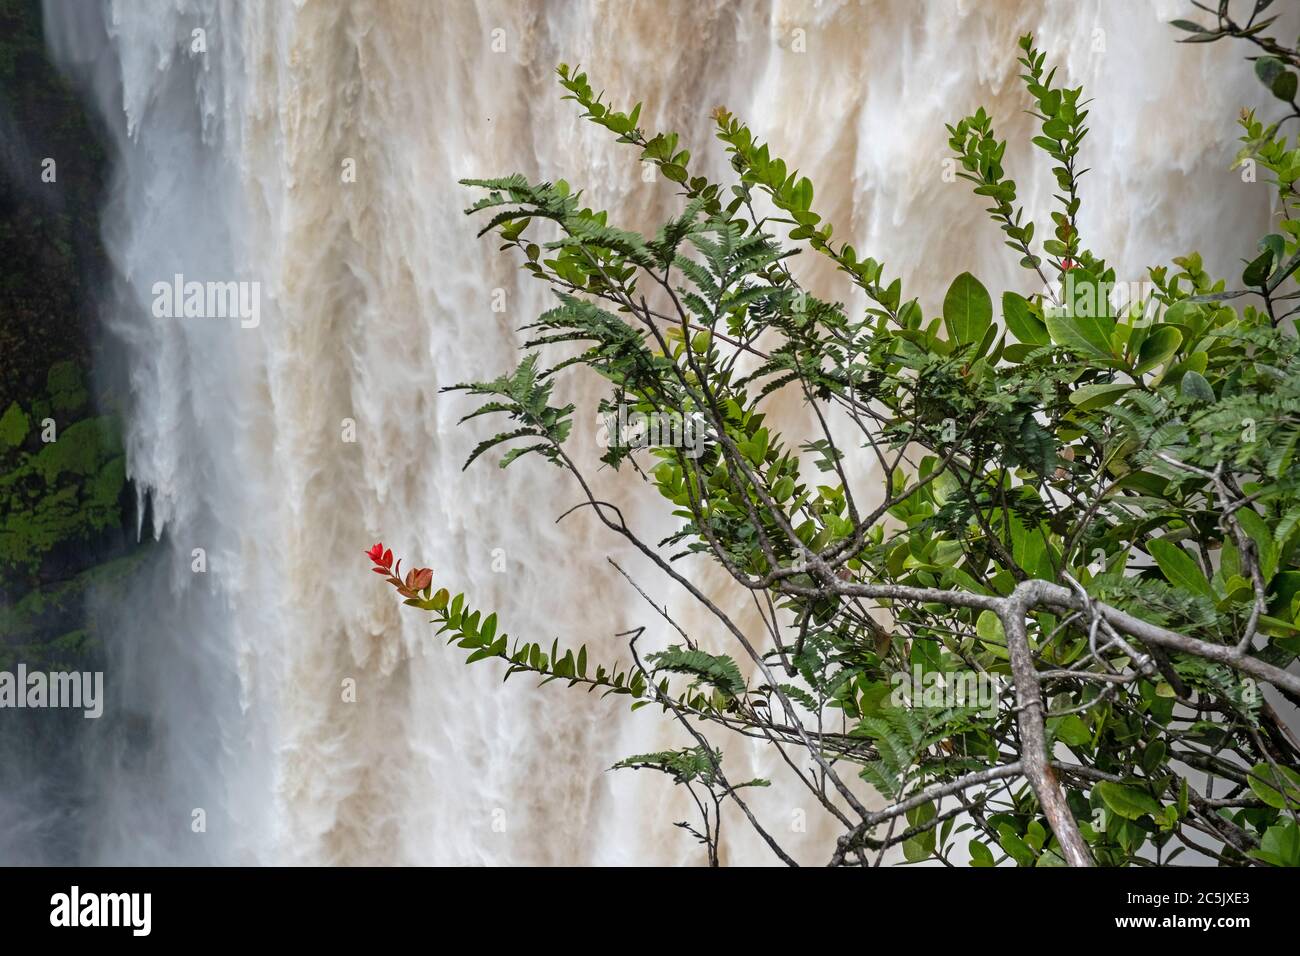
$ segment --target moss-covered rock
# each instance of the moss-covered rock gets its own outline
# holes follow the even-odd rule
[[[22,660],[33,667],[96,651],[95,627],[88,611],[88,592],[117,583],[130,566],[135,496],[128,488],[115,397],[90,388],[90,372],[98,350],[96,292],[108,272],[100,240],[98,214],[107,166],[97,132],[81,102],[46,56],[39,0],[0,0],[0,114],[8,119],[0,173],[0,661]]]

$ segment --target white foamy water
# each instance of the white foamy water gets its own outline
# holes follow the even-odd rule
[[[111,645],[110,690],[135,729],[129,740],[103,739],[90,756],[99,790],[90,800],[90,862],[435,863],[699,863],[703,853],[672,823],[690,812],[666,779],[604,769],[625,754],[686,741],[654,712],[515,677],[504,689],[497,663],[470,667],[368,571],[361,551],[379,538],[500,618],[512,635],[590,644],[593,661],[620,657],[616,632],[661,622],[604,560],[612,554],[709,643],[714,630],[664,581],[582,513],[553,524],[579,498],[570,480],[538,458],[499,472],[486,460],[462,474],[461,463],[489,424],[454,425],[470,403],[438,388],[511,369],[520,326],[548,305],[543,291],[475,234],[457,178],[522,172],[537,179],[566,178],[625,225],[650,229],[672,207],[670,184],[644,182],[635,156],[561,102],[551,73],[558,62],[581,63],[618,104],[644,99],[643,126],[676,129],[703,168],[718,176],[727,168],[709,131],[711,107],[725,103],[817,184],[817,208],[860,252],[880,258],[933,315],[951,276],[970,268],[992,288],[1033,289],[965,184],[944,181],[948,123],[983,103],[1013,144],[1007,165],[1043,228],[1053,182],[1025,145],[1032,128],[1015,61],[1017,35],[1033,29],[1053,63],[1095,98],[1084,185],[1083,241],[1115,264],[1121,281],[1143,279],[1146,266],[1199,247],[1213,270],[1228,271],[1266,219],[1267,188],[1229,172],[1238,107],[1259,98],[1241,47],[1177,45],[1163,21],[1186,13],[1183,3],[959,3],[508,2],[46,2],[47,28],[55,55],[92,90],[117,150],[103,232],[118,278],[103,307],[129,381],[129,471],[151,498],[163,536],[156,567]],[[260,282],[262,321],[154,318],[151,286],[178,273],[189,279]],[[774,833],[803,862],[824,862],[833,847],[814,801],[783,784],[754,798]],[[773,859],[734,812],[726,820],[726,860],[766,864]],[[667,526],[653,490],[626,485],[634,525],[653,541]],[[723,740],[734,779],[781,771],[747,744]],[[844,296],[816,266],[808,276],[828,296]],[[594,462],[594,426],[572,440]],[[195,548],[205,549],[206,573],[191,570]],[[207,53],[191,52],[195,29],[203,30]],[[590,411],[596,390],[572,393]],[[808,832],[790,832],[803,807]],[[201,807],[207,832],[191,831]]]

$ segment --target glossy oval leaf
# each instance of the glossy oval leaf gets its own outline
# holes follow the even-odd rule
[[[943,318],[950,342],[963,345],[976,344],[982,341],[992,321],[992,302],[989,294],[983,285],[969,272],[957,276],[946,293],[943,305]]]
[[[1180,385],[1180,391],[1183,396],[1197,401],[1214,402],[1216,398],[1214,391],[1206,378],[1197,371],[1189,370],[1183,375]]]
[[[1200,594],[1213,600],[1215,596],[1212,587],[1192,557],[1180,547],[1162,539],[1156,539],[1148,543],[1147,549],[1168,581],[1176,586],[1192,593]]]
[[[1135,820],[1148,813],[1154,817],[1161,813],[1160,804],[1149,794],[1142,790],[1116,783],[1105,781],[1097,784],[1097,789],[1102,799],[1111,811],[1128,820]]]
[[[1266,805],[1279,809],[1300,809],[1300,774],[1288,767],[1279,765],[1275,767],[1265,762],[1261,762],[1252,768],[1248,780],[1251,789]]]
[[[1033,314],[1026,298],[1010,291],[1004,293],[1002,298],[1003,316],[1006,326],[1018,342],[1030,345],[1039,346],[1050,344],[1051,338],[1043,321]]]
[[[1097,319],[1079,319],[1065,315],[1048,315],[1045,320],[1046,327],[1053,342],[1086,357],[1111,358],[1108,336],[1101,334],[1101,329]]]
[[[1104,407],[1113,403],[1135,386],[1129,383],[1099,383],[1080,387],[1069,395],[1069,402],[1083,410],[1089,410]]]
[[[1182,334],[1180,330],[1168,325],[1161,325],[1153,328],[1141,345],[1135,370],[1139,374],[1149,371],[1170,359],[1177,351],[1182,342]]]

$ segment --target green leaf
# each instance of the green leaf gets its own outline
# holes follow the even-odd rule
[[[814,192],[813,185],[807,177],[803,177],[798,182],[793,190],[792,198],[793,204],[796,209],[805,211],[810,209],[813,200]]]
[[[982,611],[977,618],[976,631],[981,640],[988,644],[999,645],[1005,647],[1006,640],[1001,620],[995,612],[986,609]]]
[[[614,764],[610,769],[652,769],[672,776],[674,784],[687,784],[698,779],[711,787],[716,777],[716,770],[722,759],[722,752],[698,746],[674,751],[663,751],[630,756]]]
[[[1086,723],[1079,715],[1073,714],[1060,718],[1055,728],[1055,738],[1072,747],[1080,747],[1088,744],[1093,740],[1093,735]]]
[[[1031,312],[1028,301],[1016,293],[1008,291],[1003,294],[1002,300],[1004,323],[1019,342],[1037,346],[1050,344],[1051,338],[1044,323]]]
[[[713,655],[701,650],[672,646],[663,651],[650,654],[647,659],[655,669],[692,675],[712,686],[727,697],[737,697],[745,692],[745,682],[734,660],[726,655]]]
[[[1292,603],[1297,594],[1300,594],[1300,571],[1288,570],[1278,573],[1270,584],[1271,595],[1269,609],[1274,616],[1289,617]]]
[[[1154,775],[1163,764],[1167,753],[1167,748],[1164,742],[1158,739],[1148,743],[1142,754],[1141,761],[1142,767],[1148,776]]]
[[[1064,300],[1061,308],[1048,317],[1048,328],[1054,341],[1086,356],[1112,358],[1116,355],[1112,335],[1116,327],[1110,295],[1110,287],[1086,271],[1076,269],[1067,273],[1063,293]]]
[[[976,344],[982,341],[992,321],[992,303],[989,294],[983,285],[970,273],[964,272],[955,279],[946,293],[943,305],[943,318],[950,342],[963,345]]]
[[[1216,398],[1214,391],[1207,380],[1198,372],[1190,370],[1183,375],[1180,385],[1180,391],[1183,396],[1197,401],[1214,402]]]
[[[1091,410],[1112,404],[1126,392],[1135,387],[1128,383],[1098,383],[1079,388],[1070,394],[1069,401],[1083,410]]]
[[[1100,358],[1111,358],[1108,335],[1100,335],[1096,319],[1086,319],[1080,320],[1066,315],[1048,315],[1045,320],[1046,327],[1053,342],[1084,356]]]
[[[1097,784],[1097,790],[1104,802],[1111,811],[1128,820],[1136,820],[1142,816],[1148,814],[1155,817],[1161,813],[1160,804],[1148,793],[1139,789],[1107,781]]]
[[[1285,255],[1285,251],[1286,241],[1284,236],[1275,233],[1267,235],[1260,240],[1258,245],[1261,250],[1266,250],[1272,252],[1275,261],[1281,261]]]
[[[1288,767],[1279,765],[1275,768],[1266,762],[1262,762],[1255,765],[1250,772],[1248,782],[1251,789],[1265,804],[1278,809],[1300,809],[1300,774]]]
[[[1269,291],[1271,292],[1281,285],[1281,283],[1298,269],[1300,269],[1300,252],[1298,252],[1274,273],[1269,281]]]
[[[932,828],[903,842],[904,857],[910,862],[920,862],[933,855],[936,845],[936,831]],[[937,810],[931,801],[907,812],[908,823],[915,827],[929,822],[937,816]]]
[[[1271,90],[1274,96],[1285,102],[1291,102],[1295,98],[1297,91],[1297,75],[1290,71],[1284,71],[1275,78],[1271,86]]]
[[[1274,254],[1272,250],[1266,250],[1248,264],[1242,275],[1242,280],[1245,285],[1253,287],[1264,287],[1271,272],[1274,261]]]
[[[1261,840],[1259,849],[1251,852],[1250,856],[1279,867],[1300,867],[1300,828],[1290,819],[1268,828]]]
[[[1182,334],[1180,330],[1168,325],[1160,325],[1152,328],[1142,344],[1134,370],[1139,375],[1164,363],[1176,353],[1182,342]]]
[[[1026,843],[1036,853],[1040,852],[1046,840],[1046,831],[1043,827],[1037,820],[1033,820],[1028,825],[1024,839]]]
[[[975,840],[971,840],[968,846],[971,859],[970,865],[973,867],[990,868],[995,866],[995,859],[993,853],[986,845]]]
[[[673,163],[664,163],[661,167],[662,172],[669,180],[680,183],[684,183],[688,177],[688,172],[683,166]]]
[[[999,834],[999,843],[1003,850],[1021,866],[1033,866],[1035,858],[1035,854],[1019,835],[1015,833],[1004,823],[998,828]]]
[[[1194,559],[1180,547],[1162,539],[1154,539],[1148,543],[1147,550],[1155,561],[1166,578],[1173,584],[1191,593],[1200,594],[1213,600],[1215,596],[1213,589]]]
[[[1285,68],[1283,61],[1273,56],[1261,56],[1255,62],[1255,72],[1260,81],[1266,86],[1271,87],[1275,79]]]
[[[1277,569],[1278,558],[1276,546],[1273,541],[1273,527],[1251,508],[1242,508],[1237,511],[1237,518],[1242,529],[1254,543],[1262,578],[1267,586]]]

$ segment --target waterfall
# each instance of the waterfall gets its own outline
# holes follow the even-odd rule
[[[130,606],[119,608],[106,679],[117,718],[87,750],[96,791],[80,810],[92,823],[86,863],[699,863],[701,850],[673,824],[691,811],[666,778],[605,768],[627,754],[683,742],[655,711],[515,678],[504,688],[495,662],[470,666],[366,569],[361,551],[379,539],[527,639],[588,643],[593,660],[628,659],[619,631],[663,623],[605,560],[609,554],[710,643],[688,598],[581,512],[554,523],[579,498],[571,479],[535,456],[499,473],[488,460],[460,469],[487,424],[455,425],[468,403],[438,389],[513,368],[519,327],[547,306],[546,293],[474,232],[458,177],[511,174],[570,181],[622,225],[651,230],[673,207],[671,183],[647,181],[635,153],[580,119],[552,81],[558,62],[580,63],[618,105],[644,99],[643,127],[678,130],[701,168],[720,178],[728,171],[708,113],[723,103],[817,184],[817,208],[860,252],[880,258],[933,315],[951,276],[969,269],[991,287],[1036,291],[964,183],[951,181],[945,126],[983,103],[1012,144],[1006,163],[1031,211],[1044,219],[1054,185],[1046,164],[1027,147],[1032,123],[1015,61],[1017,36],[1032,29],[1062,74],[1093,96],[1081,232],[1125,281],[1144,279],[1146,267],[1199,248],[1212,272],[1229,273],[1267,221],[1267,188],[1231,172],[1237,109],[1261,97],[1239,46],[1178,44],[1165,21],[1187,13],[1184,3],[777,2],[588,0],[573,3],[170,0],[166,3],[45,1],[49,47],[97,104],[116,157],[102,227],[117,279],[100,306],[126,375],[128,472],[151,503],[160,544]],[[255,282],[259,321],[156,315],[156,282]],[[800,861],[825,862],[831,846],[816,803],[785,783],[755,797],[756,809]],[[669,526],[651,488],[605,473],[600,482],[628,503],[629,521],[653,542]],[[782,774],[779,764],[747,741],[720,740],[736,777]],[[727,819],[725,859],[746,864],[773,860],[737,814]],[[574,429],[579,458],[595,460],[594,386],[568,386],[593,427]],[[827,269],[806,264],[808,279],[831,298],[846,295]],[[718,575],[687,564],[721,594]]]

